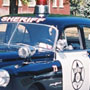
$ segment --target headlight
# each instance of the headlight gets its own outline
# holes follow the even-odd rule
[[[0,87],[6,87],[8,84],[10,80],[10,76],[8,72],[6,70],[2,69],[0,69]]]
[[[24,47],[19,48],[18,53],[21,58],[26,58],[33,55],[35,52],[36,51],[35,48],[27,46],[22,46]]]

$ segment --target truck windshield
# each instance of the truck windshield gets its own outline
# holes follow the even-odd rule
[[[46,44],[49,45],[50,48],[53,48],[55,46],[55,42],[57,38],[57,35],[58,33],[56,28],[52,26],[40,24],[30,23],[32,24],[20,23],[16,24],[18,23],[0,23],[0,43],[7,43],[8,45],[12,45],[27,44],[32,46],[36,46],[38,45],[42,47],[42,46],[46,48],[45,44],[46,46]]]
[[[9,39],[10,41],[11,36],[15,29],[15,27],[18,25],[15,23],[10,24],[12,23],[0,23],[0,44],[7,43],[8,43]]]

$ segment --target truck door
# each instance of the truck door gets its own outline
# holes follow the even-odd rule
[[[90,26],[83,26],[83,29],[85,41],[84,40],[85,44],[85,48],[87,51],[89,55],[89,57],[90,59]],[[89,88],[90,86],[90,76],[89,78]],[[89,71],[90,69],[90,65],[89,66]],[[89,60],[89,64],[90,64],[90,60]],[[89,72],[89,74],[90,74],[90,73]]]
[[[90,60],[86,51],[72,51],[68,52],[61,52],[57,53],[57,59],[61,62],[62,66],[62,73],[63,71],[62,76],[63,80],[62,78],[63,84],[62,83],[63,87],[62,85],[63,89],[64,90],[89,90],[89,75],[90,77],[89,72],[90,74],[89,67],[89,60]]]
[[[62,73],[63,81],[63,90],[89,90],[90,81],[89,80],[89,74],[90,74],[89,70],[90,58],[89,58],[87,50],[83,50],[83,43],[81,39],[82,39],[81,36],[80,30],[79,28],[75,26],[76,27],[67,27],[64,32],[65,38],[64,36],[65,40],[64,41],[66,40],[66,45],[65,42],[63,43],[65,44],[62,51],[61,50],[57,52],[56,56],[57,60],[59,60],[61,62],[62,66],[62,70],[63,74]]]

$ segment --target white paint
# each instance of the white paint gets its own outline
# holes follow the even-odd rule
[[[73,76],[72,71],[73,69],[71,68],[75,67],[73,63],[76,61],[74,60],[78,60],[79,68],[81,66],[83,66],[83,67],[85,71],[85,73],[83,70],[82,74],[83,73],[82,77],[84,77],[84,79],[83,83],[78,81],[81,79],[80,78],[80,74],[78,73],[76,74],[76,78],[74,74],[74,76],[76,80],[77,81],[79,82],[78,87],[79,87],[81,88],[77,90],[89,90],[89,87],[90,83],[89,85],[90,81],[89,77],[90,71],[89,72],[90,68],[89,70],[90,66],[90,58],[88,57],[88,53],[85,51],[71,51],[69,52],[61,52],[56,54],[57,56],[56,55],[57,59],[55,60],[59,60],[61,62],[62,66],[62,70],[63,74],[62,73],[63,79],[63,90],[76,90],[73,88],[76,88],[75,85],[74,86],[72,80]],[[78,72],[78,69],[76,69],[76,72]],[[79,62],[81,62],[81,64],[80,66]]]
[[[64,8],[63,1],[64,0],[59,0],[59,6],[60,8]]]
[[[51,7],[56,8],[57,8],[57,0],[53,0],[53,6]]]
[[[51,6],[51,2],[50,1],[52,0],[49,0],[48,4],[49,3],[48,5],[49,9],[49,14],[50,12]]]
[[[88,40],[90,40],[90,33],[88,36]]]
[[[64,1],[62,0],[60,0],[56,1],[58,0],[53,0],[53,6],[51,7],[56,8],[58,7],[57,3],[58,4],[57,2],[59,2],[59,6],[60,8],[64,8],[64,3],[63,5]]]
[[[46,19],[44,18],[39,18],[35,17],[37,18],[33,17],[35,18],[29,17],[2,17],[1,20],[3,22],[25,22],[29,23],[36,22],[37,23],[42,22]]]

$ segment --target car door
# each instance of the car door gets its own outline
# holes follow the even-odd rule
[[[85,42],[85,50],[86,48],[90,56],[90,27],[88,26],[84,26],[82,27],[83,29],[84,36],[85,40],[84,38]]]
[[[56,55],[57,59],[58,60],[60,61],[62,65],[63,79],[63,90],[89,90],[89,67],[90,57],[89,59],[88,54],[86,50],[84,50],[82,38],[81,32],[82,28],[81,30],[78,26],[69,26],[71,27],[66,27],[63,33],[62,32],[63,36],[62,34],[63,40],[61,37],[60,39],[65,41],[67,41],[63,43],[65,44],[63,50],[61,51],[60,49],[59,53],[58,51]]]
[[[83,28],[84,38],[85,41],[84,42],[85,42],[85,48],[88,53],[88,55],[90,59],[90,26],[88,25],[88,26],[83,26],[82,28]],[[89,88],[90,88],[90,77],[89,77]],[[89,64],[90,64],[90,60],[89,60]],[[89,70],[90,70],[90,66],[89,66]],[[89,74],[90,75],[90,73]],[[89,90],[90,90],[90,89]]]

